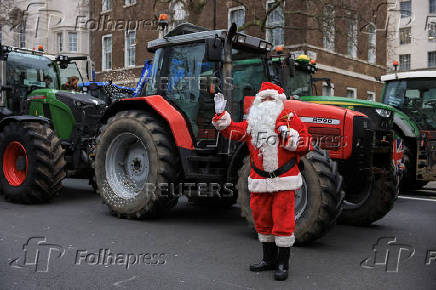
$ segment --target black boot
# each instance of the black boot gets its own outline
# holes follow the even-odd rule
[[[276,242],[264,242],[262,243],[263,249],[263,259],[259,263],[250,265],[250,271],[257,272],[263,271],[272,270],[276,269],[277,263],[277,247],[275,243]]]
[[[283,281],[287,279],[288,277],[289,262],[290,256],[290,247],[278,247],[278,261],[276,270],[274,274],[274,279],[278,281]]]

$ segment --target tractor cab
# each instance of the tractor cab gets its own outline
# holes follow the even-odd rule
[[[236,32],[236,27],[232,30],[209,30],[189,24],[182,24],[162,38],[149,42],[147,47],[149,51],[155,53],[151,74],[151,78],[146,87],[144,95],[160,95],[174,104],[186,115],[193,134],[197,138],[206,138],[215,139],[216,130],[212,127],[211,120],[214,114],[214,93],[223,92],[228,100],[228,108],[235,121],[241,121],[244,115],[243,104],[245,96],[254,95],[259,89],[262,82],[269,77],[264,62],[265,55],[272,48],[270,44],[258,38]]]
[[[412,188],[418,188],[430,181],[436,180],[436,70],[425,70],[421,71],[397,72],[393,74],[382,76],[382,80],[385,84],[382,97],[382,102],[395,108],[394,119],[398,135],[404,140],[405,146],[405,153],[412,163],[408,171],[408,182]]]

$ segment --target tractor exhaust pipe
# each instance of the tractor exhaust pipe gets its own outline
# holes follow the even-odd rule
[[[233,104],[232,95],[233,84],[232,61],[232,39],[236,34],[237,30],[237,26],[233,22],[227,34],[224,45],[224,51],[223,74],[223,91],[224,95],[227,100],[227,110],[231,115],[232,111]]]

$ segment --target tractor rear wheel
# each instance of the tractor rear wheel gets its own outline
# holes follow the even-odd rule
[[[339,218],[338,222],[346,224],[361,226],[368,225],[384,217],[392,208],[394,203],[398,196],[398,184],[394,168],[390,166],[390,169],[374,168],[372,175],[366,184],[357,184],[353,187],[355,190],[359,188],[361,189],[358,195],[352,195],[357,198],[350,198],[350,195],[346,193],[342,214]]]
[[[4,130],[0,134],[0,155],[2,159],[0,173],[0,187],[6,198],[12,202],[23,203],[29,204],[46,202],[53,198],[61,190],[61,183],[66,175],[65,168],[64,151],[61,146],[61,142],[52,129],[48,125],[35,122],[25,122],[23,123],[12,123],[4,127]]]
[[[342,178],[338,172],[336,163],[329,157],[327,151],[314,146],[314,151],[309,152],[306,156],[301,158],[300,165],[303,181],[303,187],[299,190],[295,191],[295,214],[296,224],[295,233],[297,245],[309,243],[321,237],[334,225],[342,209],[343,194],[341,189],[342,185]],[[241,210],[241,214],[248,222],[250,227],[254,230],[254,221],[252,211],[250,207],[250,193],[248,190],[248,183],[247,179],[250,172],[250,166],[249,155],[244,160],[244,164],[239,171],[239,177],[237,186],[238,192],[238,200]]]
[[[121,218],[139,218],[154,217],[161,214],[176,205],[178,199],[177,190],[171,191],[177,184],[177,179],[179,172],[179,162],[174,143],[168,132],[167,126],[152,114],[144,111],[122,111],[111,117],[103,128],[96,142],[95,170],[97,189],[105,204],[109,207],[113,214]],[[168,184],[167,190],[162,190],[161,184]]]

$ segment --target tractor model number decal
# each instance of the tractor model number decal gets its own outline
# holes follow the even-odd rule
[[[301,121],[307,123],[326,124],[334,125],[338,125],[340,124],[340,120],[334,119],[325,118],[321,117],[300,117]]]

